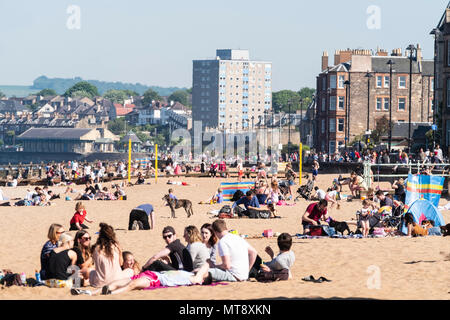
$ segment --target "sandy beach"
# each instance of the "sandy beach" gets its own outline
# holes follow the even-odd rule
[[[265,284],[254,281],[215,286],[201,286],[166,288],[147,291],[136,291],[114,296],[71,296],[68,289],[19,287],[1,288],[0,295],[1,300],[50,299],[54,300],[135,299],[179,300],[230,299],[322,298],[407,299],[450,299],[450,238],[428,236],[420,238],[395,237],[360,239],[298,239],[294,237],[292,249],[297,257],[292,271],[294,280]],[[189,182],[190,186],[169,186],[166,178],[159,178],[157,184],[152,180],[147,180],[151,185],[127,187],[128,201],[85,201],[88,217],[95,222],[88,225],[93,244],[96,240],[99,222],[105,222],[113,226],[123,250],[132,251],[141,264],[165,246],[161,233],[163,227],[170,225],[174,227],[179,238],[184,243],[182,236],[184,227],[191,224],[199,227],[206,222],[212,223],[214,219],[208,211],[218,209],[223,205],[201,205],[197,203],[209,199],[224,179],[203,178],[171,179]],[[28,277],[34,277],[34,271],[40,269],[39,255],[51,223],[61,223],[68,230],[70,220],[74,212],[75,202],[57,199],[51,207],[0,207],[0,268],[26,273]],[[249,236],[261,236],[264,229],[272,228],[274,232],[287,232],[293,235],[302,232],[301,217],[309,203],[303,199],[292,206],[277,207],[281,219],[226,219],[227,227]],[[127,231],[128,219],[131,209],[143,203],[150,203],[155,207],[156,226],[153,231]],[[169,187],[173,188],[179,199],[190,199],[194,205],[194,216],[188,219],[183,209],[177,211],[177,218],[171,220],[170,212],[161,199]],[[339,221],[355,218],[355,211],[360,208],[360,201],[346,202],[342,201],[340,210],[334,209],[330,214]],[[247,239],[264,261],[270,260],[264,249],[268,244],[278,253],[276,238]],[[10,198],[25,196],[27,187],[8,188],[3,186],[3,193]],[[333,281],[328,283],[314,283],[300,280],[309,275],[325,277]],[[325,188],[331,185],[334,175],[319,175],[318,185]],[[444,221],[450,222],[450,211],[443,211]],[[51,187],[56,193],[63,192],[66,187]],[[344,185],[343,194],[350,194],[348,187]],[[445,205],[447,200],[441,199],[440,205]],[[76,190],[82,190],[84,186],[75,186]]]

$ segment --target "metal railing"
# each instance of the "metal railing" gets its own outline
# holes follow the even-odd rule
[[[382,164],[374,164],[368,161],[364,162],[363,178],[369,189],[372,185],[372,178],[381,178],[386,177],[393,178],[408,177],[409,174],[416,174],[420,173],[423,169],[423,167],[432,167],[432,175],[446,177],[450,177],[449,171],[450,167],[450,163],[435,163],[411,162],[407,164],[402,163]],[[404,168],[408,168],[408,173],[390,174],[380,174],[380,168],[384,167],[396,167],[401,169]],[[376,174],[373,173],[372,168],[376,168]]]

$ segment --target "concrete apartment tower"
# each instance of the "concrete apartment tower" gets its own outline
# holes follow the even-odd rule
[[[225,130],[233,132],[248,130],[264,124],[264,113],[269,114],[272,108],[272,62],[256,61],[250,60],[249,50],[217,49],[216,58],[207,60],[193,60],[193,66],[192,113],[193,121],[202,121],[202,128]]]

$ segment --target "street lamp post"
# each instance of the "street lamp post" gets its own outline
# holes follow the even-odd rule
[[[346,88],[346,95],[345,99],[346,103],[345,109],[346,107],[345,114],[345,149],[347,152],[347,142],[349,139],[349,91],[350,81],[348,80],[347,79],[344,83],[344,84]]]
[[[409,50],[410,67],[409,80],[409,113],[408,134],[408,151],[410,154],[411,150],[411,126],[412,106],[412,70],[413,52],[416,51],[416,47],[412,44],[407,47],[407,50]]]
[[[302,112],[303,104],[303,100],[304,99],[300,98],[300,122],[299,131],[300,139],[300,143],[302,143],[302,127],[303,121],[302,123],[302,118],[303,110]]]
[[[438,28],[434,28],[429,34],[434,35],[434,66],[433,95],[433,125],[436,125],[436,109],[437,107],[436,94],[437,84],[436,86],[437,74],[437,62],[438,64],[437,57],[437,39],[441,32]],[[433,150],[435,146],[435,134],[436,130],[433,130]]]
[[[365,76],[368,80],[367,93],[368,98],[367,111],[367,127],[366,134],[367,138],[366,139],[367,146],[368,148],[369,139],[370,121],[369,123],[370,115],[370,79],[374,76],[368,71]]]
[[[292,102],[293,101],[289,100],[288,105],[289,109],[288,107],[288,157],[290,156],[291,138],[290,132],[291,126],[291,108]]]
[[[389,65],[390,70],[389,87],[390,91],[389,104],[389,130],[388,147],[388,151],[389,153],[391,149],[392,137],[392,94],[393,74],[393,70],[392,68],[395,63],[392,59],[388,59],[390,60],[386,63]]]

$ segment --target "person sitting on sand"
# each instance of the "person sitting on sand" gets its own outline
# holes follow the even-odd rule
[[[193,263],[192,258],[189,252],[183,244],[176,237],[175,229],[171,226],[167,226],[163,229],[162,234],[163,238],[167,245],[167,246],[156,254],[151,257],[144,265],[142,270],[159,271],[178,270],[193,271]]]
[[[86,218],[87,213],[84,204],[81,202],[77,202],[75,207],[75,211],[74,215],[70,221],[70,231],[75,230],[89,229],[88,228],[87,226],[83,224],[85,220],[90,223],[93,223],[93,220],[90,220]]]
[[[54,223],[50,225],[47,236],[49,240],[45,243],[41,251],[40,257],[41,269],[40,271],[41,279],[44,280],[48,279],[47,274],[48,276],[49,270],[49,264],[50,252],[54,249],[58,247],[58,239],[65,231],[62,225]]]
[[[258,199],[254,193],[252,193],[254,192],[250,190],[246,192],[246,196],[241,198],[235,202],[234,202],[232,206],[232,210],[233,210],[238,206],[242,204],[244,205],[245,209],[246,210],[237,214],[241,217],[246,216],[251,218],[255,218],[258,217],[260,211],[261,212],[267,213],[269,211],[266,209],[260,208],[260,205]]]
[[[267,173],[265,168],[265,164],[263,163],[261,163],[258,169],[257,178],[256,176],[256,181],[265,180],[267,179]]]
[[[141,172],[139,172],[137,176],[137,180],[135,184],[136,185],[140,185],[145,183],[145,180]]]
[[[269,193],[269,191],[263,180],[261,180],[258,186],[255,182],[255,194],[258,199],[258,202],[261,204],[265,204]]]
[[[212,229],[212,225],[208,223],[204,223],[200,229],[203,241],[203,242],[207,248],[209,253],[209,259],[206,261],[211,265],[209,266],[213,266],[216,264],[217,244],[218,240],[214,233]]]
[[[434,221],[428,220],[423,220],[422,225],[415,223],[413,215],[409,212],[405,214],[405,224],[407,228],[407,236],[411,236],[415,237],[419,236],[436,235],[442,235],[439,227],[434,227]]]
[[[193,270],[195,271],[205,264],[210,257],[209,251],[204,243],[199,231],[196,226],[190,225],[185,228],[183,236],[187,244],[186,248],[189,252],[191,256],[193,263]]]
[[[328,204],[327,200],[322,199],[319,202],[310,204],[307,208],[302,218],[302,222],[304,234],[308,234],[310,231],[310,227],[311,225],[315,226],[320,225],[320,220],[324,221],[328,219],[328,215],[327,208]]]
[[[247,280],[249,276],[249,271],[256,261],[257,251],[245,240],[239,236],[228,232],[225,220],[221,219],[217,219],[212,223],[212,228],[216,236],[219,240],[218,245],[218,249],[222,262],[221,264],[209,269],[209,272],[213,281],[226,281],[230,282],[243,281]]]
[[[100,223],[100,228],[97,240],[92,250],[92,257],[94,262],[95,270],[90,271],[88,275],[90,285],[97,288],[101,288],[104,286],[117,280],[130,279],[133,275],[133,271],[128,269],[122,270],[121,266],[123,265],[122,249],[116,238],[116,235],[113,227],[105,223]]]
[[[113,187],[117,190],[114,193],[115,198],[118,199],[123,200],[127,200],[127,196],[125,191],[121,186],[120,188],[119,184],[115,184]]]
[[[127,251],[123,251],[122,255],[123,259],[122,270],[129,269],[130,269],[133,271],[134,275],[138,275],[141,271],[141,269],[140,264],[136,261],[134,256],[131,252]]]
[[[292,237],[287,233],[283,233],[278,236],[277,241],[278,246],[280,251],[278,255],[274,258],[274,252],[270,246],[265,247],[265,252],[269,255],[272,260],[261,265],[261,269],[266,272],[275,271],[279,271],[285,269],[289,269],[289,279],[292,279],[291,267],[292,267],[295,261],[295,255],[293,251],[291,251],[292,241]]]
[[[73,239],[71,235],[67,233],[63,233],[59,238],[59,246],[50,252],[49,261],[48,263],[49,267],[47,277],[48,279],[67,280],[72,274],[67,272],[68,267],[77,265],[82,263],[82,259],[81,255],[77,255],[76,251],[72,249],[74,243]]]
[[[83,259],[82,263],[78,265],[80,269],[84,269],[89,268],[93,269],[93,263],[91,249],[91,237],[87,230],[79,230],[75,235],[74,241],[73,250],[77,252],[77,254],[81,255]]]
[[[362,190],[366,191],[369,189],[368,188],[364,180],[364,178],[356,174],[356,172],[352,172],[351,175],[351,179],[352,179],[349,184],[349,188],[352,194],[352,198],[356,198],[357,194],[357,191],[361,191]]]
[[[324,200],[326,197],[326,192],[322,189],[321,189],[317,186],[315,186],[314,189],[315,192],[313,196],[312,195],[312,199],[317,200]]]

